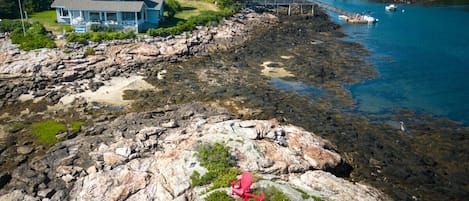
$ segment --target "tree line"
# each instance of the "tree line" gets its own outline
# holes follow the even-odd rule
[[[13,19],[18,18],[20,17],[20,13],[18,4],[18,0],[0,0],[0,19]],[[23,11],[27,13],[29,15],[35,12],[39,12],[41,11],[48,10],[53,1],[54,0],[20,0],[23,8]]]

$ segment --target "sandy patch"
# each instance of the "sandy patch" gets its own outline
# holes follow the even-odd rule
[[[62,97],[59,102],[59,104],[67,105],[73,102],[74,100],[82,98],[88,102],[96,102],[113,105],[126,105],[130,104],[133,100],[124,100],[123,95],[125,90],[152,90],[156,88],[142,79],[145,77],[139,76],[132,76],[128,78],[122,77],[115,77],[108,81],[104,82],[105,85],[101,87],[96,91],[92,92],[91,89],[78,94],[74,94]]]
[[[27,102],[25,101],[33,100],[33,103],[37,103],[41,101],[45,96],[37,97],[35,99],[34,95],[30,94],[23,94],[21,95],[17,98],[17,99],[22,102]]]
[[[17,99],[22,102],[24,102],[29,100],[33,100],[34,98],[35,97],[31,94],[21,94]]]
[[[265,68],[262,70],[262,74],[268,77],[276,78],[283,77],[294,77],[294,74],[286,70],[282,67],[283,65],[283,63],[277,62],[267,61],[260,65],[261,66]]]

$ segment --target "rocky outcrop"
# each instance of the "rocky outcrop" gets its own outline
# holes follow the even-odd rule
[[[16,45],[12,45],[8,40],[0,39],[0,107],[7,105],[14,104],[22,94],[32,94],[35,98],[44,97],[48,104],[56,104],[60,98],[67,94],[73,94],[87,89],[86,87],[76,86],[79,81],[91,81],[97,83],[109,80],[111,77],[124,76],[144,70],[147,62],[170,62],[181,61],[192,55],[207,54],[211,51],[225,50],[229,48],[243,43],[250,38],[251,30],[255,28],[269,27],[278,22],[276,17],[267,13],[256,13],[251,10],[246,10],[222,22],[219,26],[209,27],[199,27],[195,30],[178,36],[160,37],[151,37],[147,36],[124,40],[108,41],[97,43],[90,42],[86,45],[75,43],[66,43],[63,48],[49,49],[42,49],[31,51],[20,51]],[[94,49],[95,55],[86,55],[86,49]],[[5,80],[9,81],[14,80],[14,82],[1,82]]]
[[[294,200],[301,200],[301,193],[295,189],[299,188],[308,193],[320,196],[325,200],[388,200],[386,196],[374,188],[361,184],[354,184],[327,172],[346,164],[340,155],[332,149],[331,143],[301,128],[290,125],[280,125],[276,120],[255,120],[249,121],[233,120],[227,111],[206,106],[198,103],[179,106],[171,106],[148,112],[127,114],[112,120],[103,120],[86,128],[74,138],[58,143],[44,156],[22,165],[13,171],[11,179],[0,192],[0,200],[28,199],[35,200],[46,198],[53,200],[202,200],[205,195],[200,193],[208,186],[192,188],[190,177],[194,171],[204,174],[208,171],[196,159],[195,150],[201,144],[221,143],[227,146],[241,170],[254,172],[262,178],[255,186],[275,185]],[[275,131],[280,129],[284,132],[287,140],[286,146],[282,146],[274,142]]]

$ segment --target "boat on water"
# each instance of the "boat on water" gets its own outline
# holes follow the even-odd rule
[[[378,19],[373,17],[369,15],[365,15],[357,14],[354,16],[339,15],[339,19],[342,20],[343,20],[349,23],[359,23],[363,24],[370,23],[374,23],[378,22]]]
[[[385,10],[388,11],[393,12],[391,11],[396,11],[397,10],[397,6],[395,4],[392,4],[385,6]]]

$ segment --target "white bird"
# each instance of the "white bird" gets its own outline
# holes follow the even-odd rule
[[[404,125],[404,122],[402,121],[400,121],[400,130],[403,132],[407,132],[407,130]]]

